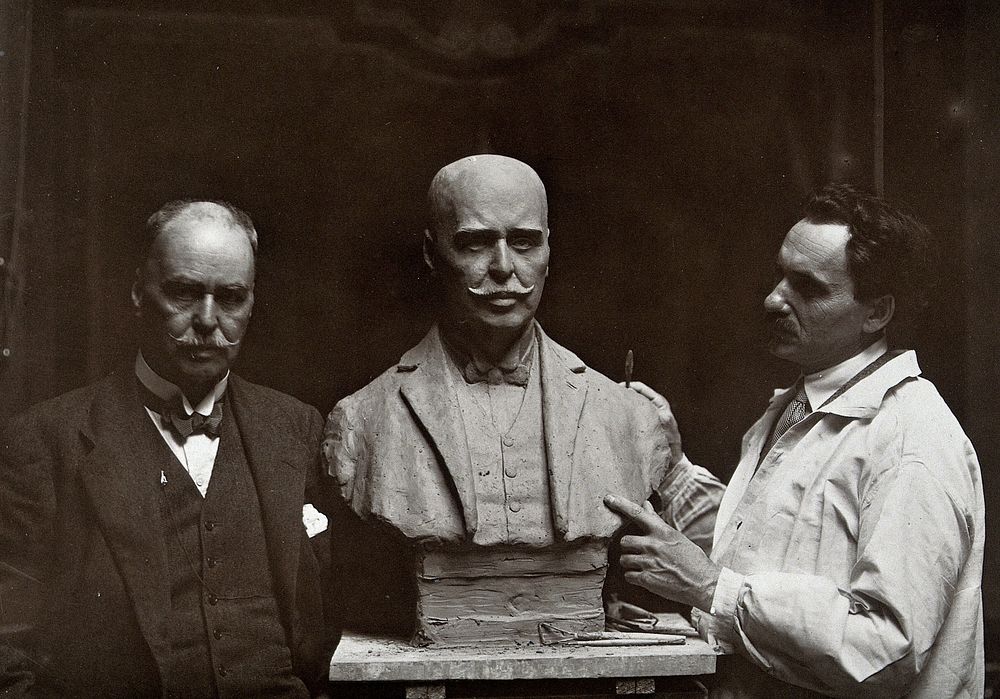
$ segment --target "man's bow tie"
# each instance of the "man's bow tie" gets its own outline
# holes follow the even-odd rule
[[[522,363],[510,369],[499,367],[491,367],[482,371],[473,361],[469,361],[463,369],[463,376],[467,383],[473,384],[484,382],[494,385],[504,383],[521,386],[526,386],[529,378],[530,367]]]
[[[221,401],[216,401],[211,414],[207,416],[196,412],[189,416],[185,414],[183,410],[167,410],[161,414],[161,419],[173,429],[181,438],[186,438],[192,434],[201,432],[213,438],[219,436],[223,415],[223,405]]]
[[[179,394],[168,400],[161,399],[143,386],[143,403],[151,410],[159,415],[162,425],[170,429],[181,439],[185,439],[192,434],[203,433],[213,438],[219,436],[223,415],[223,396],[216,400],[211,414],[206,416],[196,412],[190,415],[186,414],[181,403],[182,399]]]

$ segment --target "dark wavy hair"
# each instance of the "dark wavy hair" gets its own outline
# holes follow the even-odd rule
[[[835,224],[847,226],[850,236],[846,248],[848,270],[855,285],[855,299],[867,303],[885,295],[893,295],[895,302],[894,324],[913,324],[926,307],[934,284],[932,278],[934,268],[932,261],[934,242],[929,229],[912,216],[892,207],[881,198],[848,184],[828,184],[812,193],[803,205],[803,219],[815,224]]]

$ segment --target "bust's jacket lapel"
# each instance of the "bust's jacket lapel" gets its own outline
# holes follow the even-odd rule
[[[156,659],[166,657],[168,642],[165,623],[170,604],[169,579],[160,505],[161,473],[155,458],[149,458],[145,437],[159,437],[138,398],[134,377],[128,370],[112,376],[96,395],[89,408],[89,417],[80,429],[83,444],[92,446],[80,459],[80,476],[98,522],[133,604],[138,624]]]
[[[541,377],[543,426],[553,511],[553,520],[557,531],[564,537],[571,532],[570,512],[571,486],[573,482],[576,442],[581,417],[588,390],[586,367],[574,354],[554,343],[536,322]]]
[[[468,538],[472,538],[476,532],[478,520],[477,515],[475,484],[463,421],[447,369],[445,351],[441,341],[438,327],[434,326],[421,342],[402,357],[397,367],[401,373],[400,392],[422,428],[430,438],[444,463],[444,467],[450,476],[462,508],[462,514]]]

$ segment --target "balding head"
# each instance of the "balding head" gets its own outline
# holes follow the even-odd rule
[[[202,221],[214,221],[223,225],[243,232],[249,241],[254,255],[256,255],[258,244],[258,236],[251,218],[246,212],[227,202],[216,200],[197,200],[184,199],[169,202],[161,207],[148,218],[145,225],[145,251],[147,255],[156,240],[169,226]]]
[[[537,173],[528,165],[518,160],[500,155],[486,154],[466,157],[441,168],[432,180],[428,194],[430,231],[435,238],[441,231],[452,229],[458,217],[457,210],[462,207],[476,206],[478,202],[489,201],[497,205],[512,208],[532,207],[537,211],[547,231],[547,204],[545,188]]]

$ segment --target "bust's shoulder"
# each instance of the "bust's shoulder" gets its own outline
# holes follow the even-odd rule
[[[611,414],[645,422],[656,421],[655,409],[650,401],[586,364],[572,351],[556,342],[546,335],[542,334],[543,351],[550,357],[556,359],[554,363],[561,366],[562,370],[579,377],[578,381],[585,381],[587,385],[587,406],[585,410]],[[553,380],[552,372],[548,372],[547,381]]]
[[[401,383],[401,378],[396,367],[391,367],[360,389],[338,401],[334,408],[334,413],[341,412],[348,414],[362,414],[366,415],[387,413],[395,409]]]
[[[420,342],[404,352],[398,360],[360,389],[338,401],[335,409],[351,410],[389,407],[393,396],[397,396],[403,383],[422,382],[426,365],[441,360],[443,354],[436,326],[433,326]]]

